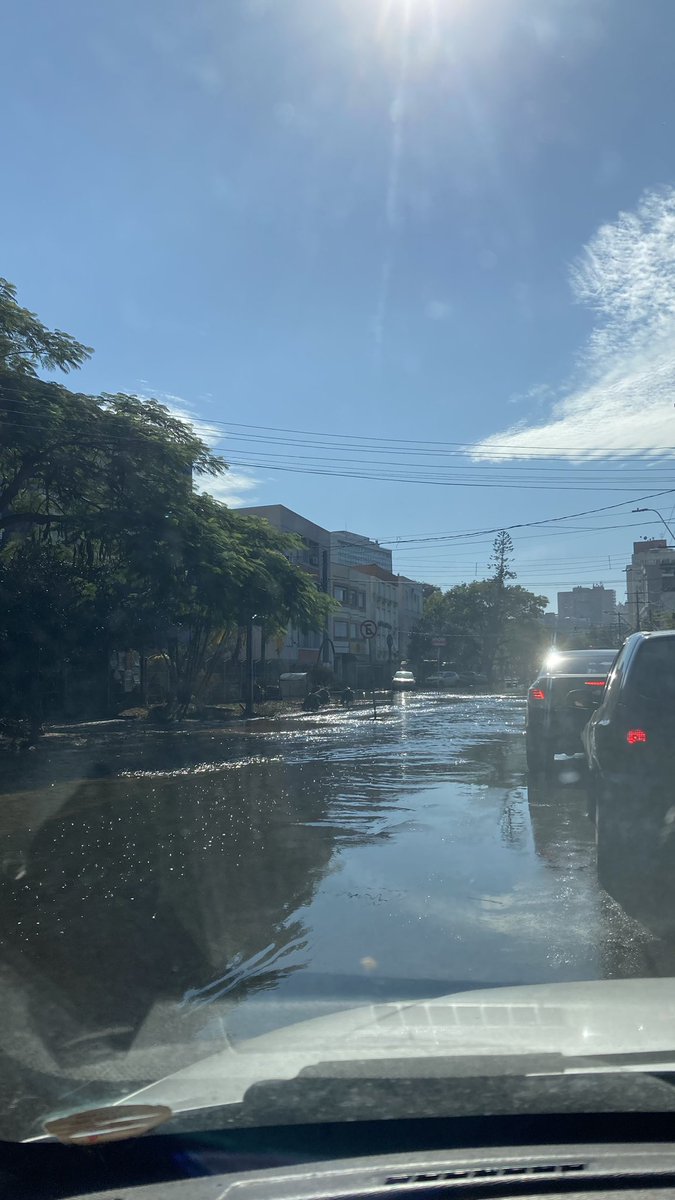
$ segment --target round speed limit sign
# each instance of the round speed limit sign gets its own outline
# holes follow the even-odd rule
[[[366,639],[370,639],[375,637],[377,633],[377,623],[371,620],[366,620],[361,623],[360,628],[361,635]]]

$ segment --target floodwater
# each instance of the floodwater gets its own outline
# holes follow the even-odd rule
[[[0,982],[2,1093],[15,1097],[0,1136],[15,1136],[14,1124],[35,1120],[47,1108],[117,1096],[213,1051],[214,1038],[239,1038],[366,1000],[420,997],[487,985],[675,974],[675,951],[598,887],[580,761],[560,760],[553,780],[528,795],[524,753],[524,701],[512,696],[450,696],[400,695],[390,710],[328,713],[249,725],[211,737],[209,759],[181,767],[174,752],[165,769],[157,749],[149,769],[60,783],[2,799]]]

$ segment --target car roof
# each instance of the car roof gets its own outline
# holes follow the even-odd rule
[[[617,649],[611,647],[601,648],[578,649],[570,650],[560,650],[559,652],[561,657],[599,655],[617,654]]]

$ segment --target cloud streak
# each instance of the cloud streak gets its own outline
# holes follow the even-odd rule
[[[675,188],[647,191],[634,212],[621,212],[616,220],[599,228],[570,268],[570,282],[574,300],[591,308],[596,322],[576,368],[576,380],[560,391],[545,422],[537,424],[524,421],[482,441],[473,450],[478,459],[494,458],[507,444],[514,458],[541,457],[588,458],[639,454],[654,455],[675,444],[675,200]]]

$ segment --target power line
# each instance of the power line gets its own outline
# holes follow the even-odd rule
[[[199,430],[200,424],[207,433],[213,427],[225,430],[252,430],[257,432],[242,434],[229,433],[230,438],[272,442],[276,444],[297,445],[297,441],[267,436],[271,434],[291,434],[293,438],[320,439],[305,443],[308,448],[333,449],[345,443],[358,443],[350,448],[364,453],[396,447],[423,453],[446,453],[445,448],[452,448],[449,453],[475,456],[481,441],[466,442],[437,439],[413,439],[339,433],[323,433],[316,431],[251,424],[191,415],[171,408],[162,401],[158,401],[174,419],[196,428],[197,435],[203,438],[205,434]],[[616,447],[553,445],[541,445],[524,455],[519,443],[493,442],[489,454],[481,453],[481,460],[489,461],[495,450],[504,451],[510,460],[518,456],[526,458],[537,457],[538,450],[550,454],[559,451],[565,456],[606,454],[614,457],[621,453]],[[20,409],[22,404],[34,416],[35,405],[27,401],[19,385],[0,383],[0,394],[12,389],[23,399],[13,401]],[[675,452],[675,447],[648,448],[623,456],[623,460],[654,455],[665,455]],[[104,398],[75,393],[68,393],[103,405],[102,412],[106,412]],[[63,391],[68,391],[59,383],[30,380]],[[143,401],[152,397],[131,397]]]
[[[439,470],[472,472],[479,480],[487,475],[495,479],[514,477],[545,479],[558,479],[567,486],[575,476],[586,481],[592,480],[604,485],[607,479],[614,481],[620,476],[625,487],[636,486],[635,477],[640,468],[631,457],[618,460],[630,464],[625,471],[617,472],[616,462],[612,467],[591,467],[590,462],[559,467],[542,460],[533,465],[504,461],[500,463],[480,462],[462,451],[461,457],[466,461],[452,463],[408,462],[397,460],[386,460],[373,465],[368,475],[380,479],[378,468],[400,468],[428,473]],[[261,469],[294,469],[296,464],[305,464],[305,470],[317,467],[317,473],[326,469],[334,473],[335,466],[364,465],[361,460],[344,456],[352,448],[336,443],[326,447],[343,456],[336,460],[334,452],[330,459],[314,455],[275,454],[257,450],[236,449],[239,459],[229,460],[236,465]],[[152,430],[139,429],[131,433],[115,433],[102,430],[92,438],[97,444],[108,441],[112,444],[129,442],[135,444],[145,436],[152,438]],[[675,472],[675,464],[654,459],[647,468],[649,474]],[[43,430],[43,425],[19,420],[13,413],[9,425],[20,431]],[[356,447],[361,454],[390,453],[391,447]],[[396,452],[413,454],[428,453],[437,458],[440,452],[416,450],[409,446]],[[308,450],[316,448],[315,444],[294,442],[285,444]],[[227,444],[211,444],[210,451],[227,453]],[[245,435],[232,435],[241,438]]]

